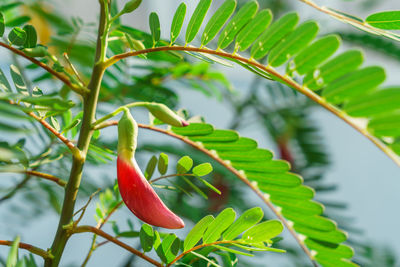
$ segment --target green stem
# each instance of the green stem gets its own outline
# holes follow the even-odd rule
[[[91,125],[95,120],[95,116],[99,92],[103,75],[105,70],[104,64],[105,58],[105,52],[107,48],[107,25],[108,9],[107,4],[100,0],[100,19],[97,42],[95,64],[93,68],[91,79],[88,85],[90,92],[88,95],[83,97],[83,119],[77,146],[81,153],[81,157],[74,156],[69,180],[66,187],[65,192],[62,210],[57,230],[51,249],[54,259],[46,259],[45,263],[45,267],[54,267],[58,266],[65,247],[70,235],[64,226],[72,222],[75,204],[77,195],[81,182],[83,167],[93,132]]]
[[[92,128],[113,117],[117,115],[121,112],[125,110],[123,109],[129,108],[141,106],[145,106],[151,103],[149,102],[134,102],[123,106],[121,106],[112,112],[97,120],[92,124]]]

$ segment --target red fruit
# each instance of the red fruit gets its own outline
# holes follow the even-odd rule
[[[134,154],[136,147],[137,129],[137,125],[130,113],[126,110],[118,125],[119,139],[118,147],[117,174],[119,190],[123,200],[126,205],[138,218],[147,223],[156,226],[171,229],[178,229],[184,227],[184,222],[167,207],[162,201],[151,186],[142,173],[134,158]]]

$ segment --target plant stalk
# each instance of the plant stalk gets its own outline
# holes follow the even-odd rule
[[[51,248],[51,252],[54,257],[53,259],[46,259],[45,263],[45,267],[55,267],[59,265],[63,252],[70,235],[64,226],[72,222],[75,204],[78,191],[80,186],[84,164],[93,132],[91,125],[95,120],[95,115],[100,87],[105,68],[103,63],[105,59],[105,52],[107,48],[108,16],[107,5],[104,1],[100,1],[100,18],[96,50],[95,63],[92,73],[91,79],[88,85],[90,93],[83,98],[83,119],[77,146],[81,153],[80,159],[74,155],[69,180],[66,186],[62,210],[56,234]]]

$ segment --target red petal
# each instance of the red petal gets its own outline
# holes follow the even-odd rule
[[[178,229],[184,227],[184,222],[165,205],[145,178],[134,159],[128,160],[118,157],[117,162],[117,171],[119,190],[123,200],[128,208],[141,220],[151,225],[171,229]]]

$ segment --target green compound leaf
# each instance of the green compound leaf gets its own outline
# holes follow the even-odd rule
[[[190,20],[186,31],[186,35],[185,40],[186,44],[190,43],[196,36],[211,4],[212,0],[200,0],[200,1],[195,10]]]
[[[217,34],[233,13],[236,7],[236,0],[226,0],[214,14],[207,24],[203,33],[201,41],[201,45],[204,46],[208,44]]]
[[[249,138],[237,137],[232,134],[228,141],[221,139],[220,134],[225,130],[215,130],[208,124],[197,124],[196,127],[202,133],[201,138],[206,141],[196,144],[200,148],[213,149],[217,153],[212,153],[226,160],[230,160],[231,165],[235,170],[243,172],[244,176],[256,185],[259,190],[264,193],[270,202],[275,206],[281,210],[282,216],[292,223],[300,233],[307,237],[312,236],[321,242],[331,234],[335,239],[335,246],[340,244],[344,234],[339,230],[334,222],[322,216],[324,208],[321,204],[313,200],[315,193],[312,189],[306,186],[302,185],[303,179],[299,176],[288,172],[290,165],[284,161],[272,159],[272,154],[264,149],[257,148],[257,143]],[[258,248],[259,242],[267,242],[282,230],[282,225],[279,223],[271,223],[265,227],[256,225],[262,217],[264,213],[259,209],[254,209],[253,211],[243,214],[238,220],[227,227],[225,231],[221,233],[225,241],[237,237],[243,232],[245,232],[242,238],[246,238]],[[322,244],[322,249],[317,248],[316,253],[322,253],[323,249],[328,255],[321,254],[321,261],[325,260],[330,257],[329,250],[332,246],[331,244],[327,245]],[[190,139],[198,140],[200,136],[188,131],[186,137]],[[265,231],[269,226],[273,226],[271,231]],[[182,128],[173,128],[173,132],[178,131]],[[269,235],[262,235],[266,232]],[[213,138],[217,139],[212,142]],[[218,133],[214,134],[214,130]],[[210,135],[210,139],[206,137]],[[261,157],[265,154],[265,158]],[[257,228],[252,229],[253,226]]]

